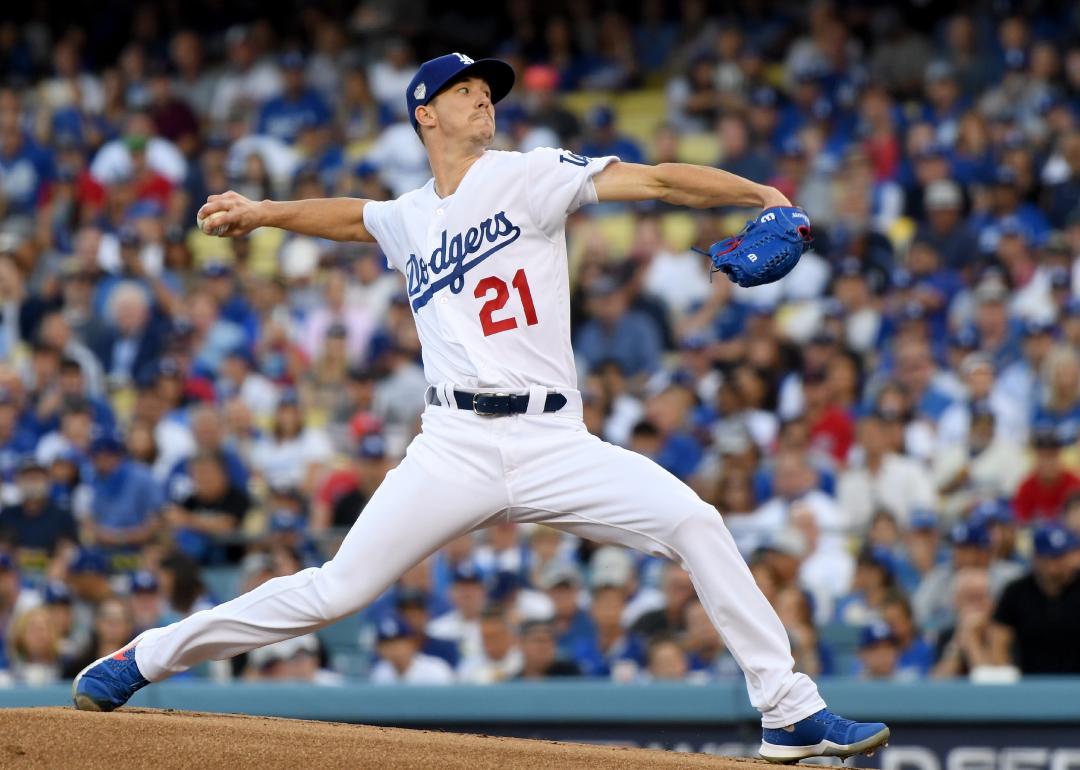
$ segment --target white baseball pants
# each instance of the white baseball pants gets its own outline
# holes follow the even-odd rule
[[[155,682],[209,659],[221,659],[316,630],[363,608],[393,584],[402,573],[455,537],[502,519],[542,523],[598,542],[620,544],[674,560],[687,568],[705,609],[744,672],[751,702],[761,713],[764,727],[784,727],[826,707],[810,677],[792,672],[793,662],[786,630],[756,584],[718,512],[681,482],[646,457],[606,443],[586,431],[576,397],[558,413],[486,417],[444,406],[428,406],[422,417],[423,431],[412,441],[401,464],[390,471],[344,540],[335,557],[322,566],[268,581],[245,595],[145,635],[136,649],[136,661],[144,677]]]

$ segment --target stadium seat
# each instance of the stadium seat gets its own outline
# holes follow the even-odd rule
[[[697,223],[694,215],[686,212],[674,212],[663,215],[660,221],[661,234],[665,244],[674,252],[681,252],[685,251],[695,244],[698,231]]]
[[[207,589],[218,602],[224,602],[236,597],[240,589],[239,583],[241,575],[241,570],[233,566],[225,566],[223,567],[208,567],[202,569],[200,575]]]

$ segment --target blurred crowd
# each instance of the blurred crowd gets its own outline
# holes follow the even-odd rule
[[[879,679],[974,676],[1006,666],[1027,673],[1080,673],[1080,6],[1054,3],[737,3],[737,15],[718,15],[707,2],[514,2],[493,16],[437,12],[426,3],[367,0],[347,9],[308,3],[291,15],[234,8],[235,23],[209,27],[202,3],[106,12],[109,24],[62,20],[38,2],[0,22],[0,683],[57,683],[134,636],[327,558],[418,429],[425,383],[404,286],[375,246],[326,242],[264,229],[240,239],[211,239],[193,226],[206,195],[232,189],[254,199],[350,196],[386,200],[426,182],[427,158],[405,115],[404,89],[421,60],[453,50],[504,57],[519,74],[514,92],[496,108],[498,149],[552,146],[639,162],[702,161],[780,188],[813,217],[815,241],[794,272],[779,283],[745,291],[710,273],[690,244],[706,245],[738,229],[751,211],[678,211],[662,204],[589,206],[568,220],[573,334],[588,429],[657,461],[715,505],[789,634],[798,671]],[[435,683],[575,676],[705,682],[742,677],[680,566],[535,526],[505,524],[455,541],[409,572],[366,611],[324,631],[193,670],[186,677]]]

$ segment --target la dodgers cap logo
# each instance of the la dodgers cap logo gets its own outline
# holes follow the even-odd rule
[[[510,92],[515,80],[514,69],[506,62],[496,59],[488,59],[474,60],[466,55],[455,52],[423,62],[406,89],[406,98],[410,121],[414,129],[418,128],[414,112],[417,106],[428,104],[443,88],[459,78],[470,76],[479,77],[487,82],[491,90],[491,99],[493,104],[498,102]]]

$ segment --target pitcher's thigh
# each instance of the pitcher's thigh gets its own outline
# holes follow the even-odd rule
[[[593,540],[623,544],[651,553],[681,560],[679,539],[696,526],[726,530],[717,510],[705,502],[687,485],[651,460],[639,454],[602,441],[588,434],[577,434],[574,439],[565,443],[550,463],[538,463],[529,467],[528,492],[520,503],[531,512],[522,517],[551,524]]]

